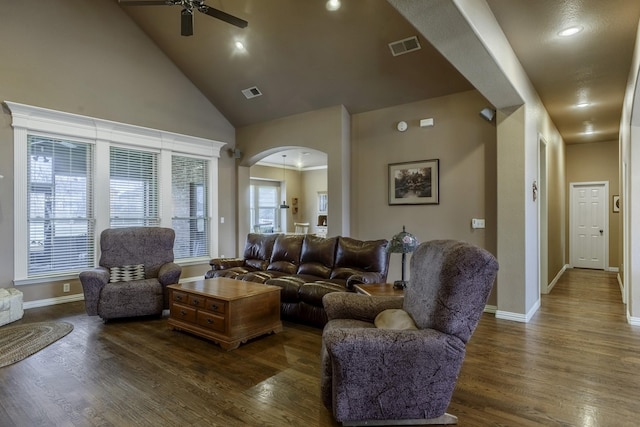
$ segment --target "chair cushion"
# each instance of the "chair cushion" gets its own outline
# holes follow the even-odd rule
[[[122,282],[145,279],[145,275],[144,264],[135,264],[131,265],[128,265],[113,267],[110,268],[110,276],[109,283]]]
[[[375,326],[380,329],[409,330],[417,330],[417,326],[409,314],[405,311],[401,309],[386,309],[379,313],[374,320]]]

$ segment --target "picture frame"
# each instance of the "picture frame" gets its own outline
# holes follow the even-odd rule
[[[425,160],[388,164],[388,205],[412,205],[439,204],[439,159]]]
[[[619,195],[615,195],[613,196],[612,211],[615,213],[619,213],[620,211],[620,197]]]

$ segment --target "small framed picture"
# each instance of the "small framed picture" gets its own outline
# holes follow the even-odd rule
[[[389,164],[388,167],[389,205],[407,205],[430,204],[439,204],[439,159],[433,159],[419,161]]]
[[[619,213],[620,211],[620,196],[618,195],[614,195],[613,198],[612,209],[614,213]]]

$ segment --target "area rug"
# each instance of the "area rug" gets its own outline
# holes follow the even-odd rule
[[[41,350],[69,333],[73,330],[73,325],[66,322],[39,322],[10,326],[0,327],[0,368],[17,362]]]

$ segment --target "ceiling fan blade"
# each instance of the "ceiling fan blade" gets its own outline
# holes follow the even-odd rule
[[[243,28],[247,27],[248,22],[244,20],[219,10],[206,5],[202,5],[197,9],[201,12],[208,15],[221,20],[238,27]]]
[[[148,1],[126,0],[119,0],[119,3],[128,6],[138,6],[159,5],[172,5],[175,4],[171,1],[164,0],[158,1]]]
[[[193,15],[192,10],[187,9],[183,9],[181,13],[181,36],[193,36]]]

